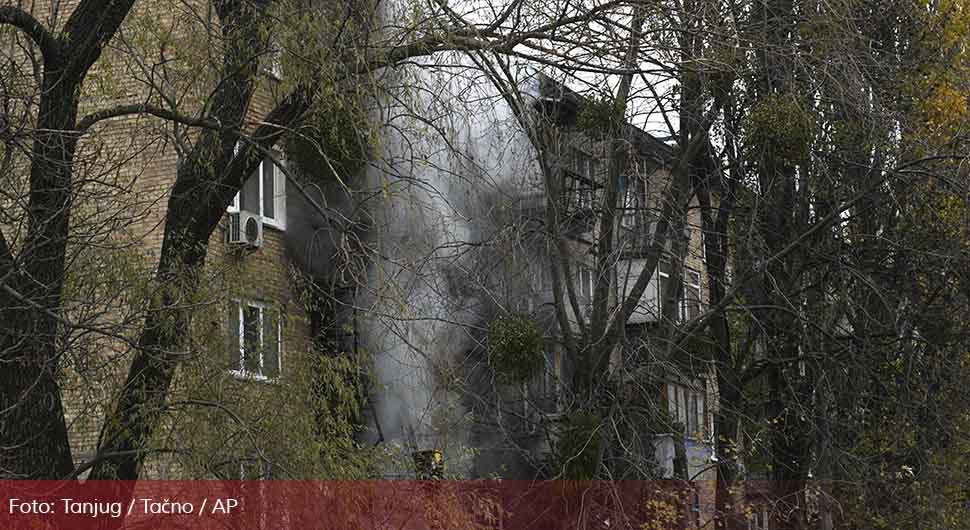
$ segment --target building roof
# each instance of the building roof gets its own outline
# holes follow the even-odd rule
[[[536,106],[554,117],[560,125],[576,125],[577,118],[585,105],[589,104],[589,98],[579,94],[561,83],[542,73],[538,73],[539,85],[539,95]],[[634,144],[641,156],[655,160],[659,165],[668,166],[675,159],[676,149],[640,128],[627,122],[624,126],[624,136]]]

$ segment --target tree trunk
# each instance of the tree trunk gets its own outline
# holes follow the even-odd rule
[[[124,389],[114,412],[104,425],[99,443],[99,456],[103,458],[92,470],[89,478],[100,480],[134,480],[138,478],[150,439],[164,409],[165,403],[177,365],[184,356],[180,349],[184,338],[189,332],[190,317],[188,309],[181,306],[179,292],[191,292],[197,285],[198,275],[204,263],[206,241],[199,241],[181,228],[184,223],[170,218],[166,226],[166,236],[156,280],[165,289],[160,302],[152,307],[144,325],[139,341],[139,350],[129,370]]]
[[[188,352],[183,351],[191,320],[191,309],[181,305],[182,295],[195,291],[204,266],[210,239],[232,198],[263,159],[262,151],[272,147],[284,129],[293,126],[309,107],[315,88],[299,87],[263,119],[264,124],[251,134],[254,141],[236,149],[237,135],[213,130],[206,131],[180,168],[169,199],[162,249],[155,281],[163,288],[163,295],[151,308],[138,342],[138,349],[116,408],[107,415],[99,441],[98,462],[92,470],[90,478],[134,480],[138,478],[145,457],[150,450],[150,442],[164,410],[176,368]],[[249,108],[257,77],[256,61],[251,60],[255,51],[265,47],[267,37],[259,34],[255,19],[257,15],[236,3],[220,5],[232,11],[219,13],[229,43],[223,70],[226,74],[213,98],[212,115],[220,123],[241,131]]]
[[[105,44],[112,38],[132,7],[134,0],[83,0],[74,10],[57,37],[29,14],[11,6],[5,6],[4,23],[11,23],[25,31],[41,49],[44,59],[37,120],[31,152],[30,189],[27,211],[27,232],[18,256],[14,259],[5,243],[0,246],[0,270],[4,271],[5,290],[0,296],[0,314],[7,324],[0,333],[0,448],[0,477],[55,479],[70,476],[73,466],[58,378],[58,334],[63,333],[61,305],[73,188],[74,153],[78,138],[75,132],[81,84],[90,68],[99,58]]]
[[[18,260],[23,262],[23,274],[11,271],[11,279],[6,282],[14,290],[2,293],[0,311],[6,324],[0,334],[0,365],[0,409],[3,415],[0,432],[0,476],[15,478],[50,479],[66,477],[73,468],[58,378],[58,335],[63,332],[58,319],[63,282],[71,198],[72,166],[76,137],[66,132],[73,129],[77,113],[77,80],[66,77],[59,58],[49,56],[42,84],[42,91],[30,176],[30,217],[27,237]]]

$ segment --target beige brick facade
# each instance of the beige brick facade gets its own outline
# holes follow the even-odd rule
[[[94,456],[101,426],[124,381],[146,305],[157,286],[151,281],[161,248],[169,194],[175,181],[179,158],[174,139],[191,142],[193,129],[175,129],[170,122],[144,115],[116,118],[96,123],[82,139],[77,150],[75,174],[78,193],[73,206],[72,233],[78,234],[68,245],[74,283],[69,281],[65,303],[78,321],[98,325],[99,333],[74,333],[72,346],[61,362],[62,395],[74,462],[80,465]],[[208,396],[219,391],[233,398],[220,405],[245,418],[244,402],[233,402],[238,395],[283,394],[275,390],[276,383],[254,381],[231,375],[225,368],[228,361],[226,334],[229,305],[234,300],[253,301],[279,310],[282,315],[281,386],[294,372],[288,369],[305,363],[310,341],[310,326],[287,251],[285,230],[264,226],[262,247],[243,251],[227,243],[227,215],[210,238],[206,268],[192,322],[199,335],[188,338],[190,362],[177,376],[170,402],[184,402],[204,388]],[[152,47],[151,39],[161,37],[147,32],[145,22],[152,19],[155,30],[196,37],[185,41],[190,54],[207,50],[198,40],[215,16],[205,3],[153,2],[139,3],[86,79],[79,117],[118,105],[152,100],[155,91],[167,89],[180,96],[204,93],[213,86],[190,56],[173,58],[170,72],[199,77],[175,80],[169,87],[162,76],[148,81],[145,75],[153,67],[139,62],[147,59],[128,53],[139,46]],[[181,464],[166,449],[174,436],[191,435],[178,425],[180,412],[175,410],[157,437],[160,453],[148,456],[144,478],[176,478],[205,477]],[[272,108],[279,96],[281,82],[263,70],[251,108],[251,120],[257,121]],[[59,2],[56,14],[50,11],[51,2],[32,3],[30,9],[35,17],[54,29],[63,25],[78,1]],[[178,111],[189,116],[203,100],[186,97]],[[25,52],[16,50],[16,33],[3,43],[24,59],[24,72],[30,71]],[[209,363],[212,369],[203,375],[196,369],[201,362]],[[4,231],[14,241],[18,240],[17,226]],[[37,89],[25,78],[24,94]],[[255,415],[257,425],[266,415]],[[266,402],[280,402],[278,395]]]

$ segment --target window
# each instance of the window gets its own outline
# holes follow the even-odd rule
[[[635,183],[627,179],[628,185],[625,190],[624,196],[623,211],[621,222],[622,226],[629,229],[636,228],[637,215],[639,208],[639,203],[637,191]]]
[[[769,530],[769,514],[766,508],[755,509],[751,514],[748,520],[748,530]]]
[[[647,242],[654,236],[656,221],[648,206],[648,200],[649,180],[638,174],[621,176],[624,187],[621,224],[624,228],[635,230],[638,238],[642,238],[642,241]]]
[[[277,80],[282,80],[282,48],[276,39],[271,38],[267,48],[267,53],[263,60],[265,60],[263,70]]]
[[[574,203],[579,210],[593,208],[593,195],[594,179],[597,168],[596,161],[591,158],[588,154],[578,149],[573,149],[572,154],[572,171],[574,175],[570,186],[574,195]]]
[[[516,307],[519,312],[532,313],[539,302],[544,288],[542,264],[540,260],[532,260],[527,263],[521,271],[521,282],[513,282],[517,290],[518,300],[516,303]]]
[[[537,293],[541,293],[546,290],[544,269],[543,268],[543,260],[537,260],[529,266],[530,279],[532,290]]]
[[[667,281],[670,276],[671,270],[671,265],[668,260],[662,259],[657,266],[657,271],[658,279],[656,287],[657,289],[657,303],[656,308],[658,309],[659,317],[663,317],[664,313],[662,309],[666,303],[666,297]]]
[[[572,160],[574,173],[583,179],[591,181],[595,170],[594,167],[594,161],[588,154],[578,149],[573,149]]]
[[[540,394],[546,398],[554,397],[558,398],[560,391],[560,384],[562,369],[562,364],[561,353],[557,350],[550,351],[548,350],[544,352],[544,368],[542,374],[540,374]]]
[[[701,519],[700,521],[701,510],[699,494],[695,490],[692,494],[691,515],[694,528],[700,528]]]
[[[241,191],[234,199],[229,209],[230,213],[240,210],[260,215],[265,225],[271,226],[279,229],[285,229],[285,210],[286,206],[285,175],[268,156],[261,163],[255,172],[246,180]],[[279,152],[275,158],[280,159]]]
[[[581,297],[587,301],[591,301],[593,297],[594,287],[594,275],[592,269],[585,267],[581,267],[579,274],[579,288]]]
[[[537,374],[531,383],[523,384],[523,412],[529,433],[537,432],[542,415],[551,416],[557,415],[561,411],[562,383],[562,359],[561,352],[555,349],[548,349],[543,352],[544,360],[541,372]]]
[[[566,191],[567,207],[579,210],[589,209],[593,207],[593,186],[589,183],[581,180],[569,179],[566,183]]]
[[[683,281],[677,316],[680,321],[686,321],[700,316],[702,304],[701,277],[700,272],[686,267],[683,274]],[[666,284],[671,272],[671,263],[662,260],[658,265],[658,273],[657,292],[658,308],[666,299]]]
[[[683,289],[680,306],[680,320],[685,321],[699,317],[701,310],[701,277],[699,272],[692,269],[685,269]]]
[[[237,376],[262,380],[275,379],[280,374],[283,349],[282,336],[282,320],[279,316],[279,312],[262,303],[233,301],[230,305],[229,338],[229,371]]]
[[[688,437],[699,439],[704,438],[706,433],[706,393],[702,380],[695,380],[693,385],[689,386],[680,384],[667,384],[667,391],[668,410],[672,418],[684,426]]]

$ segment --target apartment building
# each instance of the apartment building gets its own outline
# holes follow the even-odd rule
[[[537,164],[522,179],[503,188],[506,208],[501,226],[518,235],[482,260],[494,278],[486,290],[499,300],[490,315],[517,314],[533,319],[546,338],[543,367],[531,382],[491,390],[474,387],[475,403],[493,403],[476,410],[481,422],[472,437],[480,455],[473,472],[479,476],[546,477],[562,476],[554,455],[561,443],[563,417],[577,410],[572,388],[579,361],[566,353],[555,313],[560,302],[572,323],[589,318],[598,273],[593,243],[602,229],[606,176],[606,142],[596,140],[578,121],[587,100],[550,78],[539,75],[524,86],[537,114],[547,118],[555,144],[548,147],[561,196],[550,198]],[[666,418],[661,424],[643,424],[639,433],[630,433],[640,446],[616,460],[638,461],[617,478],[679,477],[684,475],[696,484],[687,509],[695,526],[709,520],[713,510],[714,451],[712,413],[717,404],[710,362],[702,350],[690,351],[703,340],[671,350],[666,336],[670,329],[701,315],[707,302],[707,283],[698,201],[692,200],[686,222],[668,244],[666,252],[623,330],[624,338],[612,356],[610,372],[628,403],[639,403],[643,409],[661,408]],[[612,308],[627,294],[644,266],[646,251],[652,239],[675,153],[670,146],[631,124],[625,129],[625,138],[633,147],[616,206],[616,258],[609,270]],[[575,304],[567,296],[556,302],[550,262],[564,257],[548,239],[549,208],[556,208],[571,276],[560,288],[574,291]],[[663,306],[671,288],[678,290],[673,307]],[[650,385],[643,385],[644,374],[649,374]]]
[[[256,478],[293,476],[291,466],[277,466],[296,432],[311,436],[306,416],[312,412],[296,408],[283,389],[304,376],[319,315],[305,297],[307,281],[325,281],[327,269],[320,263],[333,248],[318,242],[308,249],[307,239],[323,221],[312,197],[289,187],[282,144],[262,161],[232,202],[209,241],[199,292],[184,304],[197,308],[169,403],[169,411],[147,458],[143,478]],[[180,164],[204,128],[194,128],[146,114],[123,115],[94,122],[81,139],[75,159],[78,190],[71,221],[85,237],[69,245],[79,284],[86,281],[102,290],[65,294],[67,308],[82,327],[71,335],[60,365],[62,393],[73,459],[80,466],[95,458],[105,419],[122,386],[133,355],[132,341],[145,317],[146,301],[166,287],[150,283],[161,252],[167,209]],[[207,3],[139,3],[132,11],[118,37],[107,48],[85,82],[80,121],[105,109],[154,101],[160,94],[183,115],[191,115],[212,102],[206,99],[218,82],[218,63],[209,71],[199,69],[199,62],[219,57],[218,17]],[[252,51],[260,66],[244,132],[248,134],[282,97],[283,71],[272,47]],[[60,27],[78,2],[31,3],[30,14],[52,28]],[[4,34],[9,59],[23,58],[22,71],[29,73],[30,47],[18,47],[17,34]],[[163,39],[159,64],[140,64],[138,54],[159,44],[151,39]],[[185,46],[177,54],[163,47],[174,40]],[[194,56],[185,50],[204,51],[208,45],[213,55]],[[37,89],[24,80],[24,93]],[[83,332],[83,325],[91,326],[95,333]],[[16,226],[6,234],[16,239]]]
[[[638,395],[652,388],[661,394],[645,400],[648,405],[658,406],[667,413],[667,433],[663,428],[651,439],[656,476],[685,478],[695,483],[688,495],[688,523],[698,527],[708,521],[714,511],[714,446],[712,409],[717,405],[710,362],[702,350],[702,340],[683,347],[671,348],[668,341],[670,330],[699,316],[707,303],[707,280],[699,205],[693,197],[681,223],[670,218],[672,235],[668,239],[666,249],[624,330],[625,337],[611,360],[611,373],[633,402],[644,398]],[[643,270],[670,183],[675,154],[673,148],[632,124],[625,126],[624,139],[631,151],[619,180],[618,205],[605,205],[605,195],[608,141],[596,141],[582,122],[583,108],[591,102],[550,79],[542,77],[537,105],[559,130],[558,165],[563,174],[564,209],[567,220],[577,228],[570,231],[572,252],[577,259],[576,286],[583,304],[591,305],[597,272],[595,249],[589,245],[603,228],[602,209],[614,207],[615,229],[611,274],[612,304],[619,305],[626,299]],[[650,372],[651,386],[636,382]],[[548,368],[552,373],[561,373],[559,361]],[[658,371],[648,368],[662,362],[665,367]]]
[[[281,390],[303,378],[313,341],[329,318],[329,329],[348,327],[360,335],[360,346],[379,358],[389,351],[404,351],[408,362],[376,370],[385,383],[398,375],[411,388],[393,395],[391,385],[374,385],[372,397],[379,405],[373,415],[382,442],[423,428],[424,420],[410,421],[417,411],[445,409],[446,400],[424,397],[448,372],[426,364],[416,352],[449,355],[478,347],[455,339],[455,323],[483,328],[496,311],[476,312],[477,320],[454,318],[438,294],[419,289],[384,301],[374,291],[397,290],[419,276],[395,274],[421,260],[396,260],[392,239],[401,252],[441,246],[475,232],[459,215],[447,214],[423,224],[413,218],[427,203],[438,207],[442,201],[432,198],[413,210],[400,209],[418,192],[405,192],[368,208],[374,216],[387,215],[369,237],[386,263],[370,263],[364,295],[347,294],[354,309],[374,316],[358,327],[346,311],[338,318],[308,309],[302,287],[307,278],[325,285],[338,236],[313,206],[315,196],[290,185],[283,146],[277,146],[248,178],[209,241],[206,271],[198,298],[187,302],[203,308],[193,326],[189,361],[180,369],[172,400],[172,413],[159,435],[158,454],[148,457],[145,476],[155,478],[211,477],[240,478],[290,477],[292,471],[273,464],[290,460],[280,453],[300,444],[293,441],[314,435],[308,412]],[[145,115],[102,120],[81,153],[96,153],[115,181],[128,183],[112,198],[111,214],[131,221],[113,236],[135,274],[150,276],[161,249],[166,209],[180,163],[195,134]],[[576,117],[583,99],[547,79],[538,77],[530,89],[538,105],[548,105],[559,128],[556,165],[563,179],[563,196],[554,199],[562,214],[580,311],[568,307],[571,319],[582,320],[592,297],[595,269],[589,241],[599,230],[596,211],[603,206],[603,148],[577,127]],[[536,380],[515,388],[494,414],[504,416],[500,444],[471,435],[459,438],[497,463],[519,462],[507,475],[557,476],[545,456],[556,447],[556,420],[569,406],[570,384],[577,365],[552,338],[544,354],[545,366]],[[622,382],[635,373],[640,362],[657,357],[664,321],[693,319],[703,308],[706,292],[699,217],[693,209],[683,233],[684,263],[662,262],[624,331],[627,338],[612,360],[611,376]],[[716,404],[704,362],[682,352],[666,353],[673,361],[646,402],[662,405],[682,429],[657,436],[643,450],[670,477],[681,440],[686,447],[689,477],[701,476],[710,457],[710,411]],[[82,463],[95,457],[102,422],[122,383],[130,356],[129,345],[115,337],[95,340],[91,352],[65,360],[63,390],[74,460]],[[630,126],[636,153],[619,203],[618,240],[622,249],[611,275],[613,295],[620,298],[640,266],[672,155],[669,146]],[[506,256],[521,267],[502,270],[506,298],[503,309],[531,315],[554,337],[548,246],[535,238],[532,245],[518,245]],[[115,62],[107,60],[91,78],[116,82],[92,85],[95,109],[139,101],[158,86],[144,83],[145,66],[125,61],[123,55]],[[502,170],[523,175],[504,190],[516,198],[519,219],[540,218],[548,204],[530,152],[519,138],[519,149]],[[268,49],[254,52],[262,65],[251,108],[255,120],[279,101],[284,74]],[[180,3],[185,12],[162,12],[152,4],[133,14],[131,24],[148,17],[170,17],[177,31],[207,33],[216,22],[213,12]],[[413,165],[384,172],[401,181],[421,181],[423,175]],[[664,289],[675,284],[682,293],[675,309],[663,308]],[[117,329],[130,334],[143,316],[132,310],[133,318]],[[489,150],[467,143],[478,161],[486,161]],[[468,466],[469,475],[488,476],[489,466]],[[198,412],[205,402],[221,404],[211,415]],[[382,189],[383,182],[371,173],[368,189]],[[177,441],[180,453],[166,453],[166,440]],[[436,432],[416,443],[437,446]],[[409,416],[410,425],[389,426],[402,415]],[[244,415],[245,427],[233,426],[233,415]],[[200,92],[212,79],[185,87]],[[396,399],[405,405],[392,410],[385,405]],[[251,426],[266,438],[249,439]],[[458,460],[443,446],[446,463]],[[424,451],[437,447],[418,446],[409,449]]]

